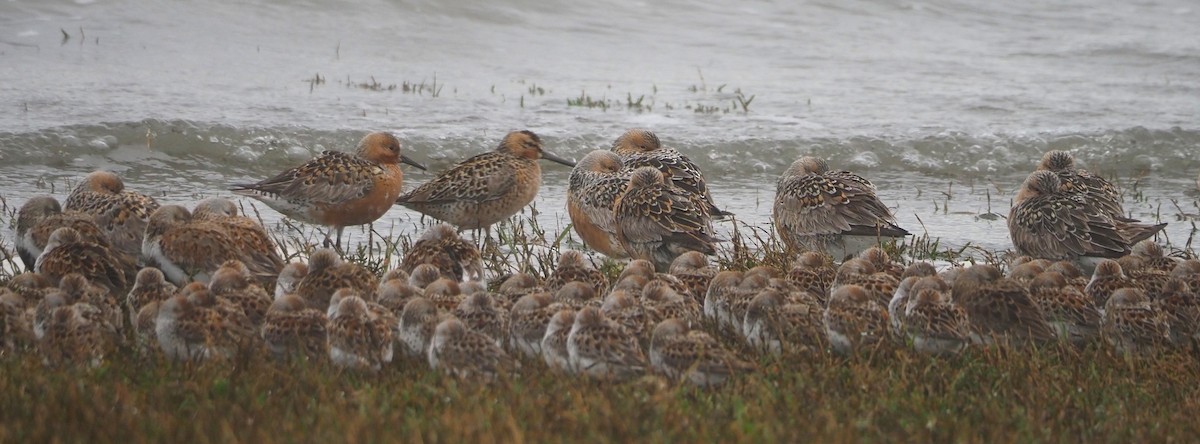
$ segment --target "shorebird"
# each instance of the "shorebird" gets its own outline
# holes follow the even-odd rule
[[[1150,355],[1159,347],[1171,342],[1170,321],[1167,314],[1155,307],[1140,289],[1130,288],[1123,288],[1114,292],[1111,298],[1106,302],[1102,328],[1102,335],[1106,342],[1115,348],[1117,352],[1129,355]]]
[[[464,298],[452,312],[453,316],[458,319],[469,329],[480,333],[490,338],[499,346],[503,346],[508,332],[509,313],[505,310],[500,310],[496,308],[493,300],[487,292],[482,291],[471,294]]]
[[[615,322],[605,317],[600,310],[588,306],[577,313],[567,339],[570,366],[574,371],[595,378],[613,380],[627,380],[641,375],[646,369],[647,363],[636,338],[629,334]]]
[[[469,329],[458,319],[451,318],[441,322],[435,329],[428,353],[428,363],[432,369],[461,379],[478,378],[493,380],[519,366],[499,345],[486,335]]]
[[[839,260],[856,255],[870,246],[876,246],[882,241],[900,239],[911,234],[898,226],[889,209],[877,198],[875,186],[866,178],[847,171],[831,171],[824,160],[809,155],[797,160],[783,173],[778,182],[772,215],[776,230],[786,245],[794,251],[816,250],[827,252]]]
[[[1084,169],[1075,167],[1073,154],[1059,150],[1053,150],[1045,153],[1037,167],[1037,171],[1051,171],[1060,179],[1060,190],[1067,194],[1080,195],[1086,203],[1098,209],[1113,220],[1136,221],[1125,217],[1120,191],[1109,181]]]
[[[169,280],[177,285],[185,285],[193,280],[207,282],[215,270],[226,260],[242,258],[242,252],[237,250],[227,232],[219,225],[210,221],[195,220],[192,215],[186,208],[176,205],[168,205],[160,208],[153,213],[147,226],[142,248],[142,257],[151,263],[156,264]]]
[[[69,227],[62,227],[54,231],[48,239],[46,247],[35,262],[34,270],[53,283],[58,283],[61,278],[70,273],[80,273],[89,280],[111,292],[122,292],[126,290],[130,281],[134,275],[135,266],[132,262],[121,260],[116,253],[102,245],[83,239],[77,231]]]
[[[430,301],[422,297],[416,297],[409,300],[402,310],[399,322],[399,339],[402,343],[405,355],[411,358],[427,359],[427,354],[432,336],[435,328],[448,314],[442,312]]]
[[[294,291],[296,295],[305,300],[309,307],[323,311],[331,308],[331,297],[339,290],[345,288],[352,289],[366,296],[367,300],[373,300],[374,293],[378,285],[376,276],[362,266],[354,262],[343,261],[333,249],[325,248],[314,251],[309,259],[308,272],[296,283]]]
[[[546,289],[554,293],[569,282],[581,282],[591,286],[596,295],[602,295],[607,292],[609,285],[607,277],[599,270],[595,268],[592,264],[581,252],[574,250],[566,250],[561,253],[554,270],[545,283]]]
[[[689,289],[693,295],[702,295],[706,294],[710,282],[717,272],[715,268],[711,266],[706,255],[696,251],[690,251],[681,255],[674,260],[669,269],[669,274],[683,282]]]
[[[830,344],[834,351],[844,355],[881,343],[889,334],[889,327],[886,309],[865,289],[856,285],[845,285],[838,288],[831,293],[823,318],[826,333]]]
[[[515,131],[507,134],[495,150],[468,158],[424,184],[394,200],[398,204],[455,226],[460,230],[488,228],[492,225],[511,216],[534,200],[542,181],[539,159],[545,159],[574,168],[574,163],[544,151],[539,137],[531,131]]]
[[[574,230],[587,246],[607,256],[614,258],[624,258],[629,257],[618,240],[616,222],[614,211],[616,200],[625,190],[628,179],[622,172],[623,164],[621,158],[611,151],[597,150],[589,153],[581,160],[571,172],[567,196],[567,209]]]
[[[568,346],[570,332],[575,321],[576,311],[568,307],[562,307],[551,315],[542,338],[540,347],[543,359],[547,366],[557,371],[572,374],[576,372],[570,357],[570,350]]]
[[[261,335],[268,349],[276,359],[283,359],[295,356],[310,360],[324,359],[328,354],[327,332],[328,324],[326,313],[308,307],[304,300],[295,295],[289,294],[275,300],[267,311],[263,322]]]
[[[256,220],[239,214],[238,208],[232,201],[222,198],[207,198],[197,203],[192,212],[194,220],[211,221],[221,226],[234,244],[234,249],[240,252],[244,263],[255,275],[260,276],[267,282],[273,281],[285,265],[272,239],[264,227]]]
[[[204,306],[181,294],[170,298],[160,304],[155,323],[155,328],[159,347],[168,358],[180,361],[215,359],[231,356],[236,342],[227,327],[227,321],[216,309]]]
[[[661,172],[647,166],[634,171],[629,180],[626,191],[616,202],[614,213],[617,223],[617,239],[631,258],[651,261],[657,271],[665,272],[676,257],[692,250],[709,255],[716,253],[709,214],[696,206],[693,200],[680,193],[678,188],[667,185]]]
[[[621,156],[624,172],[628,173],[642,167],[651,167],[661,172],[676,187],[697,198],[702,208],[711,216],[717,217],[731,215],[714,205],[703,174],[697,165],[677,150],[667,147],[663,147],[657,135],[648,130],[635,128],[626,131],[614,141],[611,151]]]
[[[345,227],[372,223],[388,211],[402,190],[403,174],[398,163],[406,163],[424,171],[425,167],[402,154],[400,141],[393,134],[377,132],[366,135],[359,143],[355,153],[328,151],[300,166],[289,169],[271,178],[252,184],[235,184],[231,190],[237,194],[254,198],[289,217],[308,223],[330,226],[336,231],[336,246],[340,251],[342,234]],[[330,233],[326,232],[324,246],[331,247]]]
[[[35,196],[22,205],[18,212],[17,218],[15,247],[26,269],[30,271],[34,270],[36,259],[44,249],[51,233],[58,228],[67,227],[75,229],[84,239],[112,248],[107,236],[96,224],[93,216],[77,211],[63,211],[58,201],[50,196]]]
[[[980,264],[962,270],[952,283],[952,299],[966,310],[971,324],[971,336],[974,343],[986,344],[1005,339],[1017,343],[1047,342],[1056,338],[1057,334],[1029,295],[1028,290],[1016,281],[1004,277],[995,266]]]
[[[563,305],[554,305],[549,293],[534,293],[519,298],[510,311],[509,317],[508,348],[517,352],[528,359],[540,359],[542,355],[542,347],[541,343],[550,319]]]
[[[742,324],[742,335],[752,348],[761,352],[779,355],[786,351],[820,351],[825,349],[826,338],[823,322],[823,309],[821,301],[810,292],[805,291],[789,293],[773,289],[767,289],[759,292],[749,303]]]
[[[274,298],[278,299],[284,295],[293,293],[301,280],[308,274],[308,265],[303,262],[290,262],[281,270],[277,278],[275,289]]]
[[[336,304],[330,303],[327,331],[330,359],[335,366],[346,369],[379,371],[384,363],[391,363],[393,356],[393,336],[391,328],[381,325],[376,314],[369,308],[368,303],[359,297],[353,296],[339,297]]]
[[[824,253],[813,251],[807,251],[800,255],[792,269],[788,273],[786,279],[799,289],[808,291],[819,299],[823,304],[826,300],[838,270],[832,264],[831,257]]]
[[[708,387],[720,385],[737,374],[754,370],[753,365],[736,357],[733,353],[726,349],[715,339],[702,331],[689,329],[684,322],[677,319],[669,319],[661,322],[654,328],[649,349],[649,360],[654,369],[672,380],[682,380],[701,387]]]
[[[1016,197],[1008,218],[1009,233],[1018,254],[1044,259],[1077,261],[1087,269],[1093,268],[1098,260],[1125,256],[1131,252],[1131,246],[1154,235],[1165,227],[1166,223],[1151,225],[1128,221],[1116,221],[1095,203],[1091,203],[1083,196],[1062,191],[1062,182],[1058,175],[1050,171],[1036,171],[1027,177]]]
[[[166,281],[164,274],[158,268],[147,267],[140,270],[136,276],[135,282],[125,297],[124,304],[125,311],[129,314],[131,325],[136,325],[139,312],[145,306],[153,302],[162,302],[174,295],[178,290],[176,286]]]
[[[915,350],[921,353],[944,356],[957,354],[966,348],[970,341],[970,324],[965,310],[950,300],[949,292],[938,289],[936,285],[915,285],[917,291],[908,302],[904,310],[905,316],[904,330],[912,340]]]
[[[399,268],[411,275],[419,264],[433,264],[442,276],[462,282],[471,281],[480,281],[484,279],[482,257],[477,246],[462,239],[453,227],[447,224],[440,223],[431,227],[407,250]]]
[[[63,206],[65,211],[79,211],[93,216],[98,227],[104,231],[114,248],[136,258],[141,252],[144,233],[153,212],[160,206],[152,197],[139,193],[125,190],[123,182],[116,174],[106,171],[96,171],[87,175],[66,199]]]
[[[1097,337],[1100,330],[1102,315],[1099,309],[1093,303],[1092,299],[1068,281],[1062,274],[1054,271],[1045,271],[1033,278],[1029,283],[1030,297],[1042,312],[1050,325],[1056,332],[1061,340],[1077,345],[1084,345]]]

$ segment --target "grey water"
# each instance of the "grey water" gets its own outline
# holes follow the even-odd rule
[[[646,127],[703,166],[716,201],[750,225],[768,227],[776,177],[797,156],[814,154],[873,179],[902,226],[953,247],[971,244],[996,251],[1011,248],[1004,218],[1016,189],[1046,149],[1070,149],[1086,167],[1113,179],[1124,188],[1127,209],[1134,217],[1171,223],[1159,241],[1187,249],[1200,211],[1195,185],[1200,160],[1200,6],[1192,0],[1030,2],[851,0],[777,2],[593,0],[268,1],[158,2],[143,0],[7,0],[0,4],[0,195],[11,208],[38,193],[64,196],[74,181],[98,167],[119,172],[130,187],[185,206],[208,195],[228,196],[228,184],[262,179],[328,149],[349,149],[366,131],[392,131],[403,139],[407,154],[438,170],[493,146],[507,130],[530,129],[542,136],[547,150],[572,159],[605,147],[627,127]],[[564,197],[568,169],[546,162],[544,184],[536,203],[538,220],[550,230],[566,228]],[[417,230],[418,215],[397,206],[375,225],[404,232]],[[421,183],[432,174],[409,170],[406,188]],[[261,214],[273,223],[281,216],[263,207]]]

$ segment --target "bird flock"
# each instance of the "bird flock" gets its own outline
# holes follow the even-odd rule
[[[90,173],[61,204],[52,196],[33,197],[22,206],[17,217],[17,248],[26,269],[0,290],[0,357],[37,352],[47,365],[100,364],[129,347],[177,361],[223,361],[243,352],[266,351],[277,359],[325,360],[340,368],[377,372],[399,365],[419,365],[462,378],[494,380],[540,365],[568,375],[621,382],[651,373],[702,386],[713,386],[755,369],[760,355],[853,354],[890,343],[934,356],[951,356],[973,346],[1083,346],[1100,340],[1122,353],[1144,355],[1200,340],[1200,260],[1169,257],[1151,238],[1166,224],[1147,224],[1125,216],[1117,187],[1075,165],[1069,153],[1050,151],[1021,187],[1007,221],[1018,257],[1005,266],[979,265],[941,269],[921,260],[902,265],[879,245],[908,235],[875,194],[875,184],[855,173],[832,170],[822,158],[801,156],[780,176],[772,216],[791,261],[791,269],[718,270],[708,262],[718,242],[712,225],[731,215],[715,205],[699,167],[648,130],[633,129],[617,138],[611,150],[590,151],[577,165],[543,150],[539,136],[526,130],[508,133],[494,150],[468,159],[405,194],[399,162],[425,168],[400,153],[400,142],[388,133],[364,136],[355,154],[332,151],[262,182],[233,186],[234,193],[257,199],[289,217],[334,228],[307,260],[285,263],[265,229],[226,198],[206,198],[189,210],[125,189],[119,176],[105,171]],[[478,245],[459,236],[460,230],[484,229],[515,214],[535,199],[541,181],[540,158],[572,166],[566,206],[574,229],[589,249],[628,263],[614,280],[596,268],[587,253],[563,251],[550,275],[487,276]],[[379,276],[340,255],[342,229],[379,219],[394,204],[439,219],[404,254],[399,266]]]

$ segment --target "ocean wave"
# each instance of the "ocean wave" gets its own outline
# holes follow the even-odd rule
[[[828,159],[832,165],[855,170],[919,173],[925,175],[955,177],[985,177],[1030,171],[1046,150],[1072,151],[1081,164],[1103,174],[1126,177],[1152,173],[1166,177],[1193,178],[1200,167],[1195,151],[1200,144],[1200,131],[1178,128],[1155,129],[1140,127],[1085,132],[1035,132],[1020,134],[975,134],[953,131],[934,131],[904,135],[864,135],[838,138],[824,137],[766,138],[745,134],[722,138],[709,135],[693,138],[673,125],[664,130],[655,129],[666,144],[686,153],[711,174],[782,171],[796,157],[812,154]],[[110,163],[152,161],[190,161],[198,167],[270,171],[301,162],[326,149],[350,150],[363,132],[320,130],[292,127],[250,128],[176,120],[149,120],[68,126],[21,133],[0,131],[0,160],[11,166],[65,164],[81,157],[98,156]],[[439,168],[492,148],[501,135],[497,133],[443,136],[399,131],[408,154]],[[559,130],[542,133],[547,150],[567,157],[580,158],[590,150],[607,148],[621,130],[573,134]],[[155,155],[138,156],[142,149]]]

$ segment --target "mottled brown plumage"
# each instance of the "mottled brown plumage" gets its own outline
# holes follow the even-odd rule
[[[308,265],[308,272],[296,285],[295,293],[307,302],[309,307],[323,311],[329,309],[330,299],[337,290],[344,288],[349,288],[358,292],[367,300],[373,300],[375,290],[378,286],[377,277],[357,263],[344,261],[331,249],[318,249],[311,255]]]
[[[262,338],[271,354],[277,359],[299,358],[311,361],[324,359],[329,356],[327,331],[328,327],[328,320],[325,312],[308,307],[304,300],[295,295],[287,294],[275,300],[265,314],[261,331]]]
[[[754,370],[754,365],[741,359],[725,348],[715,339],[702,331],[690,329],[687,324],[677,319],[669,319],[661,322],[655,326],[650,342],[649,353],[649,360],[654,369],[671,380],[687,382],[702,387],[708,387],[720,385],[736,375]]]
[[[488,336],[468,328],[459,320],[451,318],[441,322],[435,329],[428,354],[428,362],[431,369],[462,379],[480,378],[487,380],[494,380],[509,372],[519,368],[519,363],[514,360]]]
[[[105,171],[96,171],[87,175],[66,199],[63,206],[65,211],[78,211],[92,216],[98,226],[106,235],[114,248],[132,257],[137,257],[142,251],[143,237],[151,214],[159,208],[159,204],[150,196],[132,191],[126,191],[122,180],[116,174]]]
[[[867,290],[857,285],[845,285],[833,290],[823,316],[826,335],[833,350],[842,354],[850,354],[882,343],[889,336],[889,326],[886,308]]]
[[[479,249],[473,244],[462,239],[451,225],[439,223],[429,228],[406,252],[399,268],[411,274],[418,265],[423,264],[435,265],[442,276],[462,282],[469,281],[480,281],[484,280],[482,259]]]
[[[609,151],[597,150],[589,153],[576,165],[570,176],[567,194],[567,209],[574,230],[588,247],[612,258],[624,258],[628,256],[620,244],[616,234],[616,221],[614,214],[616,200],[624,193],[628,178],[622,173],[623,163],[618,155]]]
[[[146,267],[139,271],[134,284],[126,296],[124,302],[124,309],[129,313],[131,325],[137,325],[137,316],[144,306],[152,302],[162,302],[174,295],[178,290],[176,286],[166,281],[162,272],[156,268]]]
[[[794,251],[818,250],[830,252],[839,258],[854,255],[878,241],[904,237],[910,233],[897,226],[889,209],[876,197],[874,184],[859,175],[845,171],[830,171],[826,161],[815,157],[805,156],[795,161],[782,175],[778,181],[772,216],[777,231],[786,245]]]
[[[106,234],[102,232],[91,215],[76,211],[63,211],[58,201],[50,196],[35,196],[22,205],[17,214],[15,247],[27,270],[33,271],[37,257],[41,255],[53,231],[62,227],[74,228],[80,235],[81,239],[103,245],[111,250],[112,246]]]
[[[1030,298],[1027,289],[1015,281],[1004,277],[996,267],[989,265],[975,265],[962,271],[954,281],[952,295],[954,301],[958,303],[966,310],[972,326],[972,338],[974,342],[986,344],[1005,340],[1015,343],[1046,342],[1058,337],[1052,327],[1047,323],[1044,315]]]
[[[241,258],[241,254],[224,228],[212,221],[195,220],[192,215],[186,208],[176,205],[168,205],[160,208],[153,213],[146,228],[142,257],[152,264],[156,264],[169,280],[177,285],[184,285],[194,280],[207,282],[211,275],[224,261]]]
[[[543,158],[571,167],[575,164],[543,150],[540,138],[531,131],[514,131],[507,134],[494,151],[477,155],[460,162],[450,169],[439,174],[433,179],[396,199],[398,204],[455,226],[460,230],[486,228],[517,213],[534,199],[541,185],[541,170],[538,160]]]
[[[564,285],[570,282],[581,282],[591,286],[596,295],[603,295],[608,291],[609,285],[607,277],[600,271],[594,267],[591,263],[581,252],[573,250],[566,250],[560,254],[558,261],[553,272],[546,281],[545,285],[547,290],[554,292],[558,290]]]
[[[103,286],[109,292],[125,292],[128,287],[127,275],[131,277],[133,264],[120,261],[109,248],[99,244],[83,240],[78,232],[68,226],[56,229],[50,237],[43,253],[36,260],[35,271],[48,279],[51,283],[56,283],[67,273],[80,273],[94,284]]]
[[[652,168],[645,167],[634,171],[629,180],[626,191],[618,200],[614,209],[617,222],[617,236],[622,246],[631,258],[652,261],[657,271],[667,271],[672,261],[681,254],[692,250],[707,254],[715,254],[715,239],[711,234],[710,215],[677,189],[664,184],[662,173]]]
[[[1050,325],[1057,333],[1059,339],[1077,345],[1083,345],[1098,337],[1102,316],[1098,308],[1088,296],[1070,283],[1062,274],[1054,271],[1046,271],[1031,279],[1029,285],[1030,297],[1042,312]]]
[[[1151,355],[1171,341],[1170,321],[1166,313],[1156,308],[1141,290],[1133,288],[1123,288],[1114,292],[1106,303],[1102,329],[1103,339],[1120,353],[1131,355]]]
[[[1036,171],[1025,180],[1009,214],[1008,221],[1010,236],[1018,254],[1053,260],[1076,260],[1083,257],[1114,258],[1129,254],[1131,245],[1152,235],[1163,228],[1166,224],[1150,226],[1116,221],[1103,210],[1090,203],[1082,196],[1062,191],[1060,178],[1051,171]]]
[[[789,293],[774,289],[767,289],[760,292],[749,303],[743,322],[742,334],[752,348],[761,352],[779,355],[786,352],[793,353],[824,350],[826,343],[823,321],[824,308],[819,300],[809,292],[803,291]]]
[[[197,203],[192,213],[194,220],[211,221],[222,227],[236,250],[240,253],[240,259],[261,283],[273,282],[285,265],[272,239],[263,226],[256,220],[239,214],[237,207],[232,201],[222,198],[207,198]]]
[[[658,170],[668,179],[671,185],[696,198],[693,200],[707,213],[712,216],[724,216],[730,214],[716,207],[702,172],[697,165],[686,156],[673,148],[663,147],[657,135],[648,130],[636,128],[626,131],[614,141],[611,150],[622,159],[623,172],[627,174],[639,168],[648,167]]]
[[[403,174],[398,163],[406,163],[421,169],[425,168],[402,154],[400,140],[388,133],[376,132],[367,135],[359,142],[355,153],[328,151],[298,167],[289,169],[275,176],[256,183],[234,185],[232,190],[237,194],[255,198],[289,217],[308,223],[330,226],[337,232],[336,246],[340,249],[342,232],[346,226],[367,224],[376,220],[389,210],[402,191]],[[328,232],[325,237],[325,247],[332,246]]]

